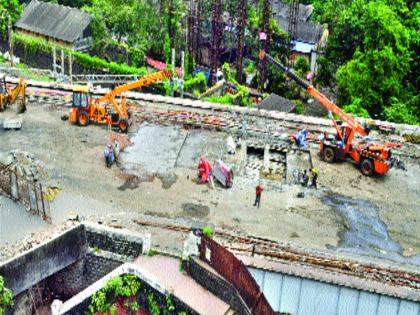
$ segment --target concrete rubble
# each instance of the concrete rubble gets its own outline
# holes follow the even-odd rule
[[[0,152],[0,167],[2,164],[4,168],[16,173],[19,178],[24,178],[33,181],[37,181],[41,179],[45,174],[44,170],[45,166],[43,162],[37,159],[36,159],[34,155],[24,151],[14,150],[7,153]]]

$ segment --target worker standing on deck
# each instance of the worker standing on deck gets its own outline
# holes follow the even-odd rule
[[[309,179],[309,175],[306,169],[305,169],[303,174],[302,177],[302,183],[301,181],[302,186],[307,187],[308,185]]]
[[[317,189],[317,184],[318,170],[316,168],[312,168],[311,172],[312,176],[312,180],[311,187],[315,187],[313,188]]]
[[[259,209],[260,205],[261,195],[264,189],[260,182],[256,187],[256,197],[255,201],[254,206],[257,206]]]
[[[110,168],[115,160],[114,152],[111,144],[109,144],[105,147],[104,154],[106,165],[109,169]]]
[[[108,131],[111,132],[111,121],[112,123],[111,118],[112,117],[108,114],[106,117],[106,123],[108,127]]]

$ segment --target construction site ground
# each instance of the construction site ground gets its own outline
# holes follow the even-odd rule
[[[68,108],[43,104],[29,104],[27,113],[23,115],[23,126],[21,130],[13,131],[0,130],[0,151],[5,152],[17,149],[29,152],[44,163],[46,177],[44,181],[47,185],[60,187],[61,191],[51,203],[52,226],[26,219],[25,209],[21,207],[14,212],[15,218],[10,219],[10,201],[0,196],[0,210],[2,214],[0,225],[0,261],[15,253],[13,243],[31,238],[31,233],[46,230],[46,234],[70,218],[90,219],[121,227],[134,228],[136,219],[150,218],[190,224],[195,221],[207,222],[228,230],[290,243],[300,247],[337,252],[342,250],[357,254],[370,254],[404,263],[420,264],[418,257],[420,250],[420,165],[417,159],[406,160],[407,171],[393,169],[386,176],[368,178],[361,175],[357,167],[349,163],[327,164],[320,160],[315,147],[311,148],[312,163],[319,169],[318,190],[292,185],[281,185],[281,189],[265,187],[259,209],[253,206],[258,179],[239,175],[235,177],[233,187],[229,189],[216,185],[215,189],[197,183],[197,153],[201,150],[212,157],[211,162],[219,156],[223,157],[219,150],[227,135],[217,131],[197,131],[190,144],[195,148],[192,152],[184,152],[184,157],[172,154],[187,140],[175,134],[189,132],[181,128],[172,131],[176,136],[172,139],[152,130],[143,134],[148,140],[134,134],[139,128],[145,128],[139,122],[132,127],[130,135],[136,141],[146,141],[161,149],[161,156],[142,157],[143,164],[175,159],[176,167],[172,168],[165,166],[163,171],[155,170],[141,174],[142,164],[136,169],[138,177],[133,176],[133,167],[118,167],[106,168],[103,156],[104,147],[109,137],[109,132],[105,126],[76,127],[59,118],[68,113]],[[163,250],[171,251],[179,249],[180,241],[169,233],[156,235],[152,242]],[[351,204],[361,207],[363,225],[352,226],[352,220],[341,211]],[[364,233],[373,234],[378,230],[379,238],[373,239],[371,248],[358,248],[358,241],[345,233],[353,230],[363,241]],[[1,114],[0,121],[15,115],[11,110]],[[145,111],[160,106],[149,104]],[[304,198],[299,198],[298,193],[304,191]],[[420,149],[412,145],[417,154]],[[20,233],[11,233],[19,229]],[[376,237],[368,234],[367,238]],[[404,255],[395,259],[400,254]]]

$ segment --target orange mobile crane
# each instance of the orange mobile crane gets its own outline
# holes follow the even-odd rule
[[[72,107],[69,114],[69,119],[72,124],[77,124],[81,126],[87,126],[91,121],[96,123],[103,124],[107,124],[107,116],[110,116],[112,126],[117,126],[122,133],[127,132],[130,122],[131,115],[128,111],[125,97],[124,96],[119,104],[115,99],[115,96],[120,95],[125,92],[151,85],[155,83],[172,77],[172,72],[164,70],[162,71],[146,75],[134,82],[129,83],[116,87],[103,96],[97,99],[92,98],[88,87],[81,86],[73,88],[73,96]],[[114,110],[113,112],[108,108],[108,104],[111,104]]]
[[[303,88],[331,113],[333,113],[341,119],[341,124],[332,117],[333,123],[336,129],[336,135],[331,137],[326,132],[320,143],[320,155],[323,160],[329,163],[336,161],[350,160],[358,165],[363,175],[370,176],[374,174],[386,174],[393,165],[399,161],[392,157],[391,148],[400,145],[392,144],[379,144],[369,143],[364,140],[355,143],[353,140],[357,134],[363,137],[368,136],[368,132],[351,116],[347,114],[320,92],[312,85],[299,77],[293,72],[272,57],[261,50],[259,55],[260,61],[266,61],[285,72],[287,76],[295,81],[299,86]]]

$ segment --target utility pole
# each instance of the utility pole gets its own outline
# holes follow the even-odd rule
[[[196,1],[194,0],[189,0],[188,17],[188,57],[189,55],[188,63],[188,68],[191,73],[192,71],[193,65],[196,58],[196,51],[198,48],[196,42],[197,37],[196,34],[197,29],[196,28],[196,17],[197,11],[196,13],[197,8]]]
[[[10,61],[11,67],[14,67],[13,54],[13,36],[12,23],[10,14],[6,13],[8,17],[8,33],[9,45],[9,49]]]
[[[264,0],[263,4],[262,21],[260,37],[261,42],[261,48],[265,51],[267,51],[269,46],[270,36],[270,29],[269,25],[271,16],[271,5],[270,0]],[[265,88],[265,84],[267,79],[267,67],[265,62],[260,62],[259,67],[260,65],[260,79],[259,86],[261,91]]]
[[[196,63],[201,63],[201,50],[200,52],[201,46],[201,25],[202,5],[202,1],[204,0],[197,0],[197,8],[195,25],[196,29],[196,41],[195,39],[196,45],[195,58]]]
[[[240,83],[242,83],[243,71],[243,62],[244,54],[245,40],[244,42],[245,36],[245,28],[247,9],[247,0],[240,0],[239,5],[238,12],[239,10],[238,32],[237,50],[236,71],[236,80]]]
[[[210,82],[215,83],[218,68],[219,64],[219,56],[221,40],[221,24],[222,4],[222,0],[213,0],[213,7],[212,30],[212,35],[211,58],[211,71],[210,76],[211,74]]]
[[[293,61],[292,55],[293,43],[297,38],[298,21],[299,15],[299,1],[297,0],[292,0],[290,6],[289,16],[288,35],[288,47],[287,45],[288,51],[288,60],[289,66],[293,66],[294,62]]]

